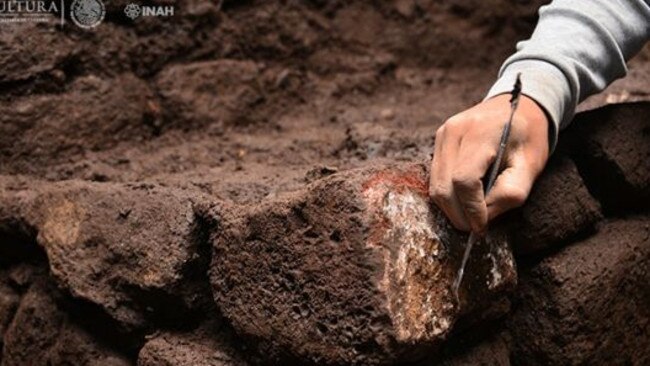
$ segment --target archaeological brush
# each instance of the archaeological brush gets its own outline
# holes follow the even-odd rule
[[[501,135],[499,148],[494,162],[490,170],[487,182],[484,189],[484,196],[487,197],[495,182],[498,174],[501,168],[502,161],[504,156],[511,129],[513,118],[519,102],[522,86],[520,78],[520,72],[517,76],[511,95],[512,95],[510,100],[511,108],[509,119],[505,124]],[[463,278],[466,265],[473,246],[480,236],[474,232],[471,232],[465,248],[464,254],[455,280],[452,285],[452,289],[457,302],[460,304],[458,292]]]

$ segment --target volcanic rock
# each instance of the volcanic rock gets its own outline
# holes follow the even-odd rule
[[[138,366],[243,366],[247,364],[232,346],[232,339],[228,338],[219,326],[208,325],[192,332],[182,333],[165,332],[155,336],[148,341],[140,351],[137,362]]]
[[[420,357],[420,352],[436,346],[446,337],[461,314],[474,313],[489,306],[516,283],[516,273],[510,249],[503,236],[495,231],[474,248],[460,293],[461,309],[455,301],[450,289],[460,263],[467,236],[453,230],[443,214],[428,202],[425,170],[421,164],[400,165],[377,166],[335,174],[312,184],[307,188],[238,212],[226,212],[219,219],[222,225],[215,238],[211,277],[215,301],[237,331],[264,342],[278,352],[324,364],[381,364]]]
[[[7,273],[0,273],[0,348],[2,345],[2,340],[7,329],[15,313],[20,299],[19,295],[9,286]]]
[[[526,204],[520,210],[521,216],[517,218],[512,234],[513,246],[517,252],[529,254],[544,249],[550,248],[566,242],[577,235],[594,230],[594,226],[601,218],[600,205],[590,194],[572,161],[564,155],[560,154],[552,157],[544,171],[535,184]]]
[[[2,366],[43,365],[61,365],[65,364],[86,365],[127,366],[131,364],[127,358],[98,341],[85,330],[71,322],[64,310],[59,307],[58,303],[62,296],[51,282],[44,280],[34,283],[20,301],[20,305],[12,322],[4,337],[5,343],[3,349]]]
[[[545,259],[521,276],[521,284],[517,295],[519,304],[508,322],[514,344],[514,355],[521,363],[530,365],[567,364],[629,364],[642,365],[650,363],[650,338],[646,336],[650,319],[650,293],[647,285],[650,280],[650,217],[642,216],[623,220],[615,220],[604,225],[598,234],[567,247],[558,253]]]
[[[171,189],[151,184],[130,185],[69,181],[64,184],[43,185],[34,191],[9,191],[1,197],[6,206],[17,210],[13,215],[28,222],[38,234],[36,239],[46,252],[51,273],[59,284],[74,296],[98,305],[127,330],[141,329],[150,321],[172,322],[181,318],[188,321],[192,312],[211,302],[205,276],[209,259],[209,247],[205,246],[211,225],[195,215],[194,206],[201,198],[190,192]]]
[[[638,209],[647,208],[650,204],[650,119],[646,116],[650,115],[650,102],[640,102],[636,103],[611,105],[577,115],[570,129],[570,133],[576,143],[573,149],[577,165],[590,190],[602,202],[605,210],[619,212],[626,209]]]

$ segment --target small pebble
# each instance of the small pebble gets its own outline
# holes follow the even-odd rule
[[[386,120],[391,120],[395,117],[395,113],[393,109],[388,108],[381,110],[380,115],[381,117]]]

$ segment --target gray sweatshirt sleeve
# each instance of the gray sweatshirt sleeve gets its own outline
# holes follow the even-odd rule
[[[599,92],[616,79],[624,76],[627,71],[625,62],[640,50],[650,37],[650,0],[556,0],[540,9],[538,23],[530,39],[517,44],[517,52],[506,60],[499,72],[499,78],[489,92],[487,98],[510,91],[518,72],[522,73],[523,93],[533,99],[543,107],[552,121],[550,135],[551,150],[556,146],[558,131],[567,126],[573,117],[578,103],[591,95]]]

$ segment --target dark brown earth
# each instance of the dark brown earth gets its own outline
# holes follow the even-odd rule
[[[630,75],[582,104],[576,117],[524,207],[501,218],[490,235],[509,234],[477,249],[458,305],[449,299],[448,287],[463,239],[426,200],[426,172],[436,128],[449,116],[481,100],[505,57],[533,30],[540,1],[397,0],[393,1],[177,1],[175,17],[128,19],[123,14],[124,1],[107,4],[107,19],[93,31],[27,23],[0,27],[0,365],[133,365],[378,364],[407,363],[456,365],[643,364],[650,363],[650,231],[650,48],[630,62]],[[394,277],[382,288],[381,269],[399,264],[399,250],[408,239],[423,245],[442,244],[450,255],[432,267],[413,261],[404,280]],[[422,208],[442,239],[433,242],[406,235],[420,222],[393,233],[394,217],[414,217],[410,207]],[[392,201],[375,200],[367,189],[374,185],[407,201],[392,217],[384,210]],[[502,253],[503,286],[490,287],[489,254]],[[415,316],[429,316],[423,303],[452,320],[443,332]],[[517,263],[508,263],[510,251],[498,252],[503,245],[513,245]],[[383,258],[369,249],[372,244],[390,254]]]

